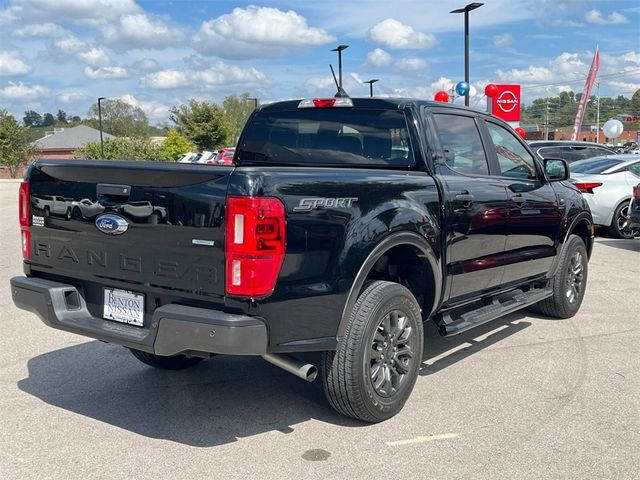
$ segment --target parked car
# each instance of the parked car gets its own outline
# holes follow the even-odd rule
[[[177,163],[194,163],[194,160],[198,160],[199,154],[195,152],[187,152],[178,159]]]
[[[611,234],[619,238],[632,238],[638,234],[638,230],[627,226],[627,218],[629,210],[629,202],[632,195],[632,190],[640,180],[640,156],[627,154],[593,158],[572,163],[570,167],[571,177],[576,187],[582,192],[590,207],[595,224],[607,227]]]
[[[203,151],[197,161],[197,163],[206,164],[214,164],[218,151]]]
[[[539,155],[543,158],[559,158],[563,159],[569,163],[590,158],[608,155],[612,155],[617,154],[615,150],[600,144],[580,141],[544,141],[533,141],[529,142],[529,146]]]
[[[217,354],[257,356],[310,382],[320,375],[328,403],[341,413],[366,422],[381,422],[398,413],[408,399],[422,367],[424,340],[423,322],[432,320],[443,335],[455,335],[535,303],[546,316],[569,319],[578,312],[586,291],[594,225],[586,200],[570,182],[566,161],[538,158],[508,124],[489,114],[456,105],[418,100],[344,97],[287,101],[260,107],[252,113],[240,137],[233,166],[183,165],[159,162],[97,162],[81,160],[37,160],[31,164],[19,189],[19,212],[24,274],[11,279],[11,295],[16,306],[36,314],[47,326],[127,347],[139,361],[156,368],[177,369],[190,367]],[[124,215],[108,212],[93,219],[51,220],[34,226],[28,198],[34,195],[62,195],[78,199],[104,188],[118,193],[109,202],[127,204],[130,191],[141,199],[171,195],[163,205],[172,224],[152,225],[133,222]],[[305,352],[318,352],[318,366],[296,356]],[[66,384],[54,380],[57,395],[65,395]]]
[[[632,197],[629,203],[628,216],[626,227],[631,229],[635,229],[640,232],[640,183],[634,187],[632,193]]]
[[[40,210],[43,216],[48,217],[51,215],[61,216],[69,219],[71,216],[73,203],[71,199],[60,196],[52,195],[34,195],[32,198],[32,204],[34,208]]]
[[[72,202],[72,217],[76,219],[87,218],[92,218],[101,213],[105,210],[104,206],[100,205],[97,201],[93,201],[87,198],[80,199],[82,200]]]
[[[235,147],[230,147],[228,148],[223,148],[219,150],[215,160],[217,164],[229,165],[233,164],[233,159],[235,152]]]

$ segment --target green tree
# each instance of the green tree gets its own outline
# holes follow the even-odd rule
[[[68,123],[67,119],[67,115],[66,112],[60,109],[59,109],[56,116],[57,121],[64,124]]]
[[[164,154],[162,146],[152,143],[149,139],[137,138],[122,138],[108,139],[104,140],[104,160],[135,160],[164,161],[168,160]],[[102,159],[100,142],[89,142],[74,153],[75,158],[82,159]]]
[[[149,126],[148,118],[141,108],[133,106],[119,99],[107,99],[101,102],[103,130],[106,132],[116,136],[137,137],[147,137]],[[91,106],[88,113],[89,119],[97,125],[99,117],[98,107],[97,103]]]
[[[230,120],[232,128],[232,137],[235,142],[237,140],[248,118],[253,111],[257,103],[257,99],[251,98],[249,93],[245,92],[239,96],[233,95],[225,97],[223,104],[223,108],[228,119]]]
[[[223,109],[217,104],[204,101],[200,102],[191,98],[188,104],[185,104],[171,108],[170,113],[170,119],[176,125],[178,132],[194,143],[199,150],[212,150],[227,146],[233,141],[232,134],[233,128]]]
[[[21,126],[12,115],[10,115],[5,109],[0,109],[0,163],[8,168],[12,178],[16,177],[20,168],[26,164],[31,156],[35,154],[36,150],[30,143],[27,138],[28,127]]]
[[[25,112],[23,119],[24,125],[28,127],[40,127],[42,124],[42,117],[37,111],[30,110]]]
[[[194,150],[194,145],[181,135],[175,129],[171,129],[168,133],[163,145],[162,150],[163,157],[168,161],[177,161],[179,157],[185,153]]]
[[[54,116],[50,113],[45,113],[43,117],[42,126],[46,127],[55,125],[55,120]]]
[[[631,104],[635,114],[640,117],[640,89],[637,89],[631,98]]]

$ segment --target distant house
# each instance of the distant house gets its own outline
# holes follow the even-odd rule
[[[82,147],[88,142],[100,142],[100,131],[85,125],[80,125],[72,128],[57,128],[53,131],[49,132],[43,137],[33,142],[33,144],[39,151],[35,157],[46,159],[72,159],[76,150]],[[103,140],[115,138],[112,134],[103,133]]]

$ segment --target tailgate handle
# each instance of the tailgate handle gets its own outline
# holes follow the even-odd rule
[[[131,186],[127,185],[105,184],[97,184],[97,193],[98,197],[102,196],[111,197],[116,197],[125,201],[129,198],[131,191]]]

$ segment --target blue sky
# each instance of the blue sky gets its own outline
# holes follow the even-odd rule
[[[467,2],[426,0],[344,1],[302,1],[266,0],[262,2],[90,0],[0,0],[0,105],[20,117],[27,109],[56,112],[58,108],[83,116],[98,96],[122,99],[143,109],[154,122],[166,121],[168,108],[192,98],[220,101],[227,94],[249,92],[263,101],[332,95],[335,91],[327,65],[338,61],[330,49],[341,42],[351,46],[344,52],[345,88],[353,96],[368,95],[368,86],[361,81],[379,77],[375,90],[377,95],[432,97],[434,92],[464,79],[463,16],[447,13]],[[476,94],[471,102],[483,105],[482,89],[488,83],[521,83],[525,102],[565,90],[581,91],[596,45],[600,44],[601,58],[600,79],[602,95],[630,95],[640,87],[640,3],[636,0],[601,1],[543,0],[486,0],[484,6],[471,13],[471,78]]]

